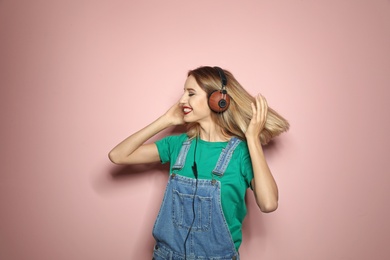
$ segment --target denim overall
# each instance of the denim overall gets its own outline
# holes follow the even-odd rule
[[[162,205],[153,228],[153,235],[156,240],[153,257],[154,260],[196,260],[200,259],[209,260],[239,260],[239,255],[236,250],[222,210],[221,201],[221,182],[213,178],[216,175],[222,177],[232,156],[234,150],[241,141],[237,138],[233,137],[222,151],[213,172],[213,176],[212,180],[188,178],[178,174],[184,165],[187,154],[191,144],[191,140],[186,140],[183,144],[172,170],[172,174],[170,175],[163,200]]]

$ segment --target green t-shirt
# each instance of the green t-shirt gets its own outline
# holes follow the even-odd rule
[[[247,212],[245,201],[246,188],[250,187],[250,183],[253,177],[253,173],[251,161],[246,143],[242,140],[236,148],[222,178],[214,174],[214,179],[221,181],[221,202],[224,215],[237,250],[241,244],[242,240],[242,223]],[[228,142],[210,142],[198,139],[196,150],[196,160],[199,179],[213,179],[212,172],[215,167],[222,150],[227,146]],[[170,162],[170,173],[180,151],[182,144],[187,138],[186,134],[168,136],[156,142],[161,162],[163,163]],[[195,178],[191,167],[194,161],[195,139],[192,143],[187,155],[184,167],[178,174],[186,177]]]

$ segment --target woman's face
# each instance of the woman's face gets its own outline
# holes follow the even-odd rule
[[[208,105],[208,99],[207,94],[197,83],[194,77],[191,74],[187,79],[184,86],[184,93],[180,100],[180,103],[183,111],[184,117],[184,121],[188,123],[192,122],[196,122],[200,123],[205,122],[211,122],[211,111]]]

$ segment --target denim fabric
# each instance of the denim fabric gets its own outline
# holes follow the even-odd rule
[[[221,176],[223,175],[229,163],[232,156],[234,150],[238,145],[241,141],[241,140],[235,137],[234,137],[232,138],[231,138],[226,148],[224,149],[223,150],[219,158],[216,166],[214,170],[213,171],[214,174]]]
[[[172,173],[168,181],[162,204],[153,229],[153,235],[156,241],[153,256],[155,260],[196,260],[200,259],[209,260],[239,260],[239,255],[236,249],[222,210],[221,201],[221,183],[217,180],[208,180],[202,179],[198,180],[182,176],[177,173]],[[233,138],[222,152],[216,166],[217,172],[223,174],[231,158],[231,154],[240,141],[239,139]],[[173,167],[180,170],[183,166],[191,141],[185,141]],[[188,232],[189,234],[186,244],[185,242]],[[195,220],[193,209],[195,209]]]
[[[232,137],[225,148],[222,151],[219,158],[217,163],[213,171],[213,173],[219,176],[222,176],[225,171],[232,156],[234,149],[238,146],[241,141],[241,140],[236,137]],[[179,170],[183,168],[187,154],[191,145],[192,140],[186,140],[182,145],[181,149],[175,163],[172,168],[172,169]]]
[[[192,140],[185,140],[187,141],[183,142],[181,149],[175,163],[172,168],[172,169],[176,169],[179,170],[183,168],[187,154],[191,145]]]

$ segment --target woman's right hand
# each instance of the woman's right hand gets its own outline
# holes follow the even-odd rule
[[[176,102],[164,115],[165,119],[173,125],[181,125],[185,123],[183,118],[184,116],[182,108],[179,102]]]

